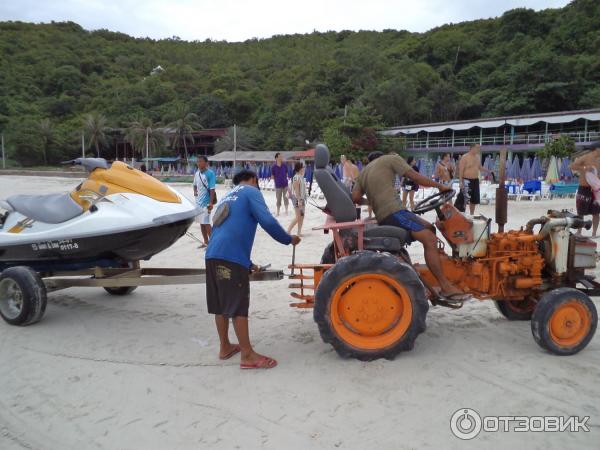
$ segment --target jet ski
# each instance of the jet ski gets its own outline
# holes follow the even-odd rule
[[[170,187],[151,176],[117,160],[111,164],[100,158],[79,158],[68,163],[84,166],[88,173],[88,178],[70,192],[38,195],[13,195],[0,202],[0,271],[13,266],[21,265],[28,266],[39,272],[50,273],[61,271],[87,269],[93,267],[125,267],[133,262],[150,259],[154,255],[171,246],[188,230],[198,213],[196,205]]]

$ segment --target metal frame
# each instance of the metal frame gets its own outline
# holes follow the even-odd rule
[[[96,267],[92,269],[76,271],[61,272],[42,278],[48,292],[52,292],[72,287],[124,287],[193,284],[204,284],[206,280],[206,269],[172,268],[135,268],[109,269]],[[250,281],[265,281],[280,280],[284,278],[283,270],[267,270],[250,274]]]

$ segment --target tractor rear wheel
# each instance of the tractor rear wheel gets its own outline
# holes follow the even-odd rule
[[[324,250],[320,263],[323,264],[335,264],[335,251],[334,242],[331,242]]]
[[[544,293],[535,308],[531,322],[532,333],[535,340],[541,347],[556,355],[571,355],[577,353],[587,346],[596,331],[598,318],[596,309],[594,304],[586,294],[574,288],[563,287]]]
[[[428,304],[424,287],[417,274],[412,267],[391,254],[362,251],[341,259],[325,273],[317,289],[315,297],[314,318],[324,342],[331,343],[340,356],[368,361],[380,358],[392,359],[401,351],[411,350],[418,335],[424,331]]]
[[[526,321],[531,320],[536,304],[536,302],[530,299],[525,299],[520,301],[514,301],[504,300],[494,301],[497,310],[505,317],[509,320],[515,320]]]

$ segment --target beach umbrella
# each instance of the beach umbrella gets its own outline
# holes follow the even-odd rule
[[[489,170],[493,170],[492,165],[492,160],[491,156],[487,155],[485,159],[483,165],[483,167]]]
[[[515,156],[512,161],[507,161],[506,173],[505,175],[507,179],[513,179],[517,178],[517,171],[516,167],[518,167],[518,160],[516,156]]]
[[[519,174],[519,176],[524,182],[528,181],[532,179],[531,171],[531,167],[529,158],[525,157],[522,164]]]
[[[538,157],[536,156],[533,161],[532,166],[532,175],[534,179],[538,179],[543,176],[542,175],[542,170],[540,161]]]
[[[338,179],[342,180],[342,173],[341,166],[342,165],[338,164],[335,167],[335,173]]]
[[[558,171],[557,160],[553,155],[550,161],[545,179],[546,182],[550,184],[555,182],[559,180],[560,179]]]
[[[570,165],[570,159],[568,158],[563,158],[560,170],[559,170],[561,177],[562,178],[569,179],[569,180],[573,178],[573,174],[569,167]]]

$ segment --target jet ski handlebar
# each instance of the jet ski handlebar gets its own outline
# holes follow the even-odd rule
[[[105,159],[101,158],[78,158],[71,160],[62,162],[61,165],[80,165],[84,167],[88,172],[92,172],[94,170],[98,168],[107,169],[109,168],[109,164]]]

